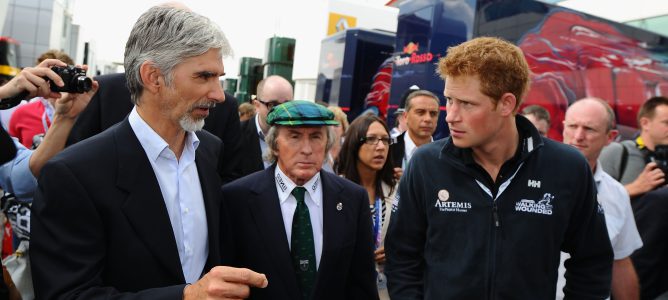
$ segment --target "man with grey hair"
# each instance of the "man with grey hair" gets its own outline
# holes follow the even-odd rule
[[[171,7],[153,7],[143,14],[134,26],[126,45],[125,64],[128,87],[135,107],[124,121],[93,137],[72,146],[53,159],[43,168],[34,202],[32,219],[33,241],[30,252],[35,290],[37,299],[105,299],[112,298],[135,299],[236,299],[249,297],[249,286],[263,287],[267,285],[266,276],[247,270],[220,266],[231,261],[226,223],[221,221],[220,180],[215,170],[221,146],[219,139],[201,129],[211,108],[225,99],[218,78],[225,74],[222,57],[231,51],[226,38],[217,25],[206,18],[190,11]]]
[[[267,152],[267,144],[264,140],[270,127],[266,121],[267,116],[272,107],[284,103],[293,99],[293,89],[291,83],[283,77],[277,75],[273,75],[261,80],[257,87],[257,98],[252,100],[256,113],[255,117],[240,123],[241,133],[240,152],[245,154],[237,164],[236,174],[243,176],[268,168],[272,163],[263,155]]]
[[[612,296],[616,299],[639,299],[640,294],[639,290],[638,277],[630,257],[632,253],[643,245],[634,218],[629,196],[623,186],[603,170],[599,161],[599,156],[604,146],[610,144],[619,133],[615,128],[615,116],[613,110],[607,102],[597,98],[586,98],[575,102],[567,109],[563,123],[563,142],[576,148],[585,156],[594,176],[597,189],[597,198],[604,211],[606,226],[613,250],[614,258],[612,269]],[[565,283],[563,262],[559,270],[557,299],[563,299],[562,289]],[[562,253],[562,263],[569,255]]]
[[[379,299],[376,289],[371,218],[366,191],[361,187],[332,173],[321,170],[325,156],[334,141],[331,125],[337,125],[333,113],[324,107],[309,101],[294,100],[273,108],[266,119],[270,127],[266,139],[269,148],[268,157],[272,162],[271,167],[223,186],[224,206],[228,208],[236,253],[240,253],[236,265],[247,266],[265,274],[271,283],[266,289],[253,291],[253,299],[281,299],[356,300]]]
[[[406,131],[396,137],[396,142],[390,146],[394,167],[404,169],[406,168],[414,152],[421,146],[434,141],[432,136],[436,129],[438,117],[440,113],[439,109],[440,101],[438,97],[433,93],[427,90],[417,90],[410,93],[406,99],[404,117],[406,121]]]

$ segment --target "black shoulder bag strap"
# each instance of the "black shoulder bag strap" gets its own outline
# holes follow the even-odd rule
[[[620,162],[619,174],[618,177],[620,177],[615,179],[620,182],[621,182],[622,179],[626,170],[628,157],[628,151],[626,145],[623,143],[619,143],[622,147],[622,154]]]

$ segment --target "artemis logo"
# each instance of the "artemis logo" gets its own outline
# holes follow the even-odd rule
[[[438,192],[438,198],[433,206],[438,209],[442,212],[468,212],[468,210],[472,208],[472,204],[469,202],[463,202],[449,201],[450,195],[448,191],[443,189]]]
[[[533,180],[529,179],[528,182],[528,187],[539,188],[541,187],[541,181],[537,180]]]

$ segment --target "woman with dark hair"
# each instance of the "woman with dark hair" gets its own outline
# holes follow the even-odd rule
[[[389,222],[392,202],[397,189],[397,184],[389,155],[389,147],[391,140],[388,127],[383,120],[372,114],[365,114],[354,120],[348,129],[335,167],[337,173],[365,188],[368,194],[374,230],[376,267],[378,274],[378,287],[380,299],[389,299],[385,277],[383,271],[385,261],[384,242],[385,236]]]

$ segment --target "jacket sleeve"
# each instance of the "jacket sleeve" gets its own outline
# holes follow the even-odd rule
[[[37,182],[30,169],[29,162],[33,152],[32,150],[27,149],[15,139],[12,139],[17,150],[16,158],[0,166],[0,188],[7,192],[13,193],[20,201],[29,203],[32,202],[33,194],[37,186]]]
[[[420,186],[419,179],[416,157],[413,157],[412,162],[404,173],[399,185],[399,197],[394,199],[392,215],[385,242],[386,260],[385,272],[387,279],[390,298],[395,300],[408,299],[423,299],[423,281],[425,264],[423,256],[427,225],[425,211],[424,201],[419,190]]]
[[[359,191],[355,197],[360,204],[357,223],[357,230],[354,253],[352,259],[351,268],[346,286],[346,299],[355,300],[368,300],[378,299],[378,294],[376,284],[376,280],[374,258],[374,246],[372,234],[372,227],[370,211],[367,205],[369,203],[367,194],[361,189],[355,191]]]
[[[242,176],[237,169],[237,164],[242,160],[241,145],[241,135],[240,122],[238,112],[238,105],[235,98],[228,98],[223,105],[226,105],[230,111],[227,115],[226,122],[221,138],[224,144],[224,150],[219,160],[218,170],[222,180],[223,184],[230,182]]]
[[[32,207],[30,257],[35,295],[37,299],[181,299],[185,284],[164,287],[145,290],[134,293],[122,293],[110,286],[104,286],[103,271],[105,256],[105,227],[84,187],[64,163],[51,161],[42,169],[38,187]]]
[[[104,97],[110,97],[107,92],[107,88],[106,84],[100,84],[98,91],[94,94],[89,103],[79,115],[76,120],[75,124],[71,130],[66,142],[66,146],[69,146],[95,135],[103,131],[101,123],[101,103]],[[117,99],[107,99],[107,101],[115,100]],[[126,99],[118,99],[119,101]]]
[[[585,162],[575,171],[581,174],[579,182],[582,188],[574,191],[574,206],[561,250],[568,253],[572,257],[565,262],[566,271],[565,275],[566,283],[564,290],[565,299],[604,299],[609,297],[611,285],[613,254],[606,227],[603,211],[597,200],[597,193],[592,174]]]

